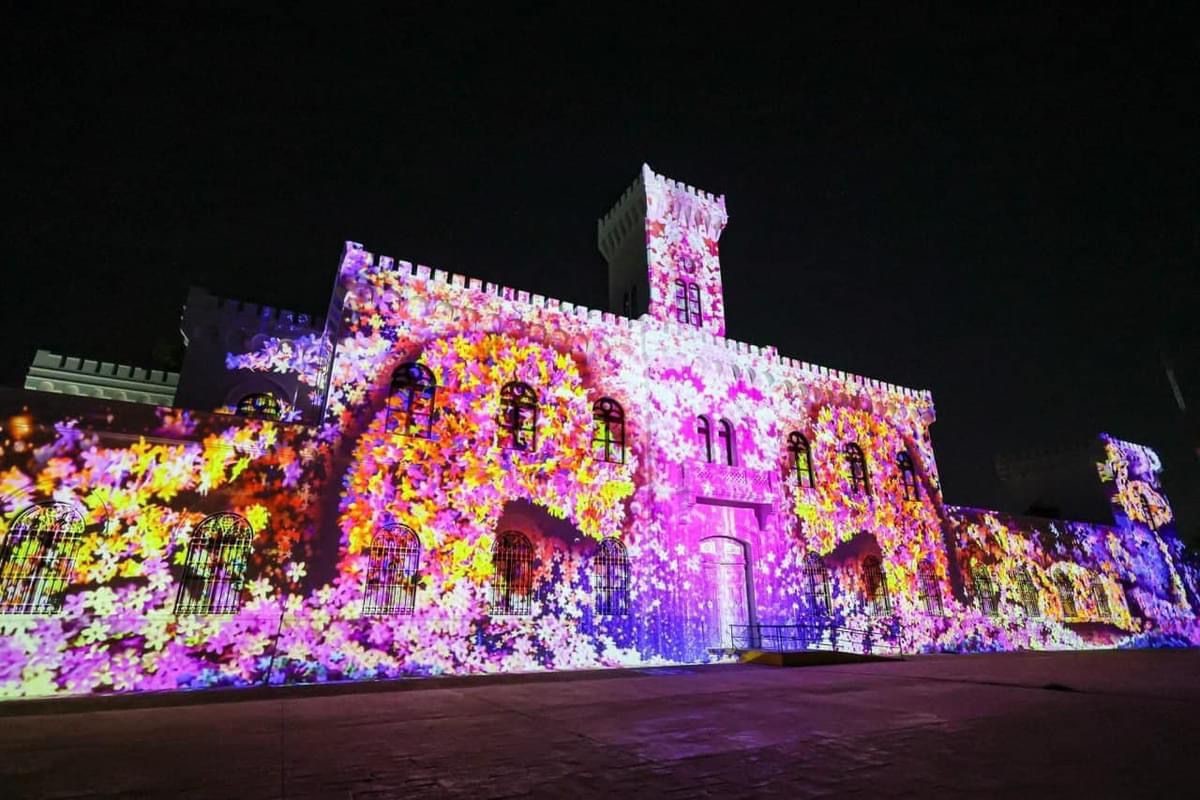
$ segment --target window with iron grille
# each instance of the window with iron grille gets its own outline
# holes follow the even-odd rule
[[[802,488],[811,488],[815,486],[812,466],[810,445],[806,437],[801,432],[791,432],[788,437],[788,451],[792,469],[797,479],[798,485]]]
[[[919,594],[919,600],[928,614],[940,616],[943,612],[943,605],[940,585],[933,564],[923,563],[918,570]]]
[[[1074,587],[1069,577],[1064,573],[1060,572],[1054,579],[1057,591],[1059,595],[1062,607],[1064,619],[1070,620],[1075,619],[1078,615],[1075,599],[1075,592]]]
[[[74,506],[63,502],[46,502],[27,507],[10,523],[0,545],[0,614],[49,614],[57,612],[61,607],[64,593],[71,580],[73,564],[86,527],[84,518]]]
[[[999,612],[999,595],[991,576],[989,568],[982,564],[975,564],[972,569],[975,599],[980,611],[989,616],[996,616]]]
[[[393,371],[388,402],[387,431],[396,431],[404,435],[429,438],[431,434],[437,386],[433,375],[427,366],[412,362],[400,365]]]
[[[526,451],[536,450],[536,431],[538,410],[536,394],[528,384],[514,381],[506,384],[501,388],[499,423],[503,439],[502,444],[512,449]]]
[[[176,614],[233,614],[240,608],[254,532],[247,520],[236,513],[222,512],[207,517],[196,527],[190,538],[174,610]]]
[[[625,463],[625,419],[622,407],[615,399],[604,397],[596,401],[593,406],[593,455],[597,460],[613,463]]]
[[[492,583],[491,613],[497,615],[527,615],[531,614],[533,584],[534,549],[528,538],[519,532],[509,531],[500,534],[494,546],[493,555],[494,573]]]
[[[274,394],[267,392],[244,395],[237,404],[237,415],[277,420],[281,418],[281,407],[278,399]]]
[[[906,452],[900,452],[897,457],[897,465],[899,469],[903,498],[907,500],[918,500],[918,483],[913,458]]]
[[[1111,610],[1107,590],[1103,581],[1098,575],[1092,577],[1090,586],[1096,604],[1098,615],[1100,619],[1106,620],[1111,618]]]
[[[391,525],[376,533],[368,550],[368,564],[366,574],[363,614],[367,616],[382,616],[411,614],[415,607],[420,550],[419,540],[414,531],[404,525]]]
[[[600,542],[593,563],[593,587],[595,595],[596,613],[602,615],[622,616],[629,614],[629,603],[630,565],[626,548],[622,542],[609,536]]]
[[[870,494],[870,482],[864,455],[860,447],[854,443],[846,443],[843,448],[843,453],[847,463],[851,490],[854,493]]]
[[[890,597],[881,560],[876,556],[868,556],[862,561],[863,583],[867,614],[874,616],[885,616],[890,614]]]
[[[707,463],[713,463],[712,439],[711,424],[709,420],[706,416],[702,415],[697,417],[697,434],[703,449],[704,456]]]
[[[1038,591],[1027,567],[1021,565],[1014,574],[1019,602],[1025,615],[1029,617],[1038,617],[1041,613]]]
[[[806,605],[809,613],[818,616],[829,616],[832,612],[832,602],[830,580],[830,573],[823,559],[815,553],[810,553],[805,557],[804,570]]]
[[[732,424],[726,419],[719,420],[718,438],[721,444],[726,465],[735,466],[734,432]]]

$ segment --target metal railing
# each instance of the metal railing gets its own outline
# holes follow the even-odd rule
[[[791,624],[730,624],[730,639],[733,650],[760,650],[780,652],[814,650],[867,654],[903,654],[903,646],[899,632],[886,622],[862,628],[837,625],[830,621],[813,621]]]

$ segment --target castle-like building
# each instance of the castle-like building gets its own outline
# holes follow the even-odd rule
[[[169,406],[92,392],[7,391],[3,395],[0,572],[0,695],[18,696],[697,662],[742,649],[832,647],[910,652],[1143,646],[1200,642],[1196,574],[1184,564],[1153,450],[1106,435],[1097,438],[1091,460],[1096,495],[1113,511],[1111,525],[1028,518],[946,504],[929,435],[935,416],[931,394],[822,367],[727,338],[718,242],[728,219],[725,200],[644,169],[597,229],[609,274],[609,310],[590,308],[381,256],[347,243],[325,319],[227,301],[193,290],[182,317],[188,351]],[[61,389],[71,376],[41,376],[30,388]]]

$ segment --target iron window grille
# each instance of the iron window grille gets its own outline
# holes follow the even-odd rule
[[[897,457],[897,463],[899,470],[902,490],[904,500],[910,501],[917,500],[919,496],[919,487],[913,460],[907,452],[900,452]]]
[[[732,423],[725,419],[719,421],[718,437],[720,441],[725,459],[725,463],[729,466],[735,466],[734,432]]]
[[[943,614],[943,604],[940,586],[933,564],[924,563],[919,567],[918,576],[919,600],[928,614],[939,616]]]
[[[60,610],[65,591],[70,582],[75,558],[86,527],[83,517],[74,506],[62,502],[44,502],[25,508],[9,526],[0,548],[0,614],[51,614]]]
[[[625,545],[615,538],[609,537],[600,542],[593,563],[595,602],[596,613],[601,615],[622,616],[629,614],[630,563]]]
[[[829,570],[821,557],[815,553],[810,553],[805,557],[804,570],[806,604],[811,614],[819,616],[829,616],[832,612],[832,601]]]
[[[1027,568],[1023,566],[1015,572],[1015,580],[1019,601],[1026,616],[1031,617],[1039,617],[1041,612],[1038,591]]]
[[[248,521],[240,515],[228,511],[207,516],[196,528],[190,538],[174,610],[176,614],[230,614],[240,609],[254,532]]]
[[[368,552],[363,612],[367,616],[384,616],[413,614],[415,606],[420,550],[419,540],[414,531],[403,525],[387,526],[375,534]]]
[[[870,495],[870,481],[864,454],[860,447],[854,443],[846,443],[843,448],[843,453],[847,463],[851,490],[854,493],[862,493]]]
[[[711,424],[707,416],[701,415],[697,417],[697,434],[703,446],[704,450],[705,459],[707,463],[713,463],[713,458]]]
[[[614,398],[602,397],[593,404],[593,455],[598,460],[612,463],[623,464],[625,460],[625,416],[621,406]]]
[[[885,616],[891,613],[890,598],[886,583],[885,575],[881,561],[877,556],[867,556],[862,563],[863,581],[865,593],[867,613],[872,616]]]
[[[1093,576],[1091,583],[1091,589],[1096,605],[1099,618],[1103,620],[1107,620],[1111,618],[1111,609],[1106,588],[1102,579],[1098,576]]]
[[[787,446],[792,470],[796,476],[798,484],[801,488],[813,488],[815,484],[812,466],[811,451],[810,445],[806,437],[800,432],[789,433]]]
[[[972,570],[972,576],[976,601],[981,612],[989,616],[996,616],[999,612],[999,596],[987,565],[975,564]]]
[[[1061,572],[1054,579],[1062,607],[1064,619],[1069,620],[1075,619],[1078,614],[1075,599],[1075,590],[1069,577]]]
[[[493,554],[494,574],[492,584],[491,613],[497,615],[530,615],[532,605],[534,553],[532,544],[526,536],[518,532],[508,531],[500,534],[494,547]]]
[[[510,448],[523,451],[532,451],[536,449],[536,430],[538,410],[536,394],[528,384],[515,381],[506,384],[501,388],[500,403],[499,425]]]
[[[434,416],[437,385],[431,370],[426,366],[410,361],[397,367],[392,376],[388,401],[388,411],[385,431],[397,431],[404,435],[430,438]]]
[[[242,397],[237,404],[237,414],[242,416],[255,417],[266,419],[279,420],[282,412],[280,402],[274,394],[267,392],[249,394]]]

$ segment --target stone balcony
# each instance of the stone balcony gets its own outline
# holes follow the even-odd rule
[[[774,509],[779,492],[780,478],[772,471],[698,461],[689,461],[680,466],[681,479],[680,483],[688,503],[723,504],[754,507],[761,526],[765,526],[767,517]]]

